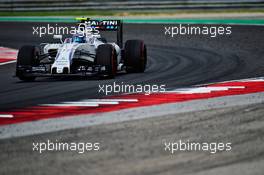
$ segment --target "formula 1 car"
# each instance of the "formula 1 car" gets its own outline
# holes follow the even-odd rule
[[[77,32],[70,38],[66,38],[62,41],[62,35],[54,35],[53,39],[60,39],[60,43],[43,43],[38,46],[27,45],[20,48],[17,57],[16,75],[20,80],[27,81],[33,81],[36,77],[55,76],[85,76],[98,75],[101,77],[114,78],[117,72],[123,71],[129,73],[139,73],[145,71],[147,60],[147,50],[146,46],[142,40],[127,40],[123,49],[123,26],[121,20],[91,20],[87,18],[79,18],[78,20],[80,21]],[[106,39],[101,37],[100,31],[115,31],[117,35],[117,42],[107,42]]]

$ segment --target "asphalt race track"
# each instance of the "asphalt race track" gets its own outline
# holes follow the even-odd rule
[[[212,110],[206,110],[162,116],[155,118],[112,124],[108,124],[30,136],[0,140],[0,168],[0,174],[127,174],[245,174],[263,174],[263,133],[263,103],[257,104],[248,104]],[[50,78],[39,78],[34,82],[23,82],[13,77],[16,63],[0,66],[0,111],[5,111],[17,108],[22,108],[42,104],[102,97],[103,94],[98,93],[98,84],[111,84],[115,81],[133,84],[165,84],[167,89],[172,89],[200,84],[240,79],[260,77],[264,77],[264,33],[263,26],[232,26],[232,34],[227,36],[220,36],[213,38],[206,36],[177,36],[173,38],[164,35],[164,26],[175,26],[172,24],[168,25],[154,24],[124,24],[124,40],[131,39],[143,39],[148,46],[148,62],[146,72],[141,74],[123,74],[118,76],[113,80],[99,80],[95,78],[84,79]],[[231,141],[235,144],[234,151],[216,154],[185,152],[171,155],[163,151],[162,142],[163,138],[174,139],[187,138],[200,141],[212,141],[216,140]],[[49,37],[40,38],[32,35],[32,26],[46,25],[44,23],[0,22],[0,46],[18,49],[23,45],[35,45],[53,40]],[[103,144],[102,151],[80,154],[69,152],[51,152],[42,154],[32,153],[32,141],[43,141],[47,139],[70,141],[99,141]]]
[[[237,79],[263,76],[264,65],[263,52],[263,28],[255,26],[233,26],[232,35],[226,36],[220,36],[217,38],[212,38],[204,36],[184,36],[171,38],[164,35],[164,25],[136,25],[130,24],[124,26],[124,40],[131,39],[142,39],[147,43],[149,58],[148,67],[145,74],[120,75],[114,80],[106,80],[102,81],[94,80],[75,80],[61,79],[39,78],[35,83],[24,83],[13,77],[16,64],[12,64],[0,67],[0,79],[3,84],[0,90],[0,109],[10,109],[45,103],[53,103],[68,100],[76,100],[86,98],[95,98],[104,94],[98,94],[98,84],[111,84],[115,81],[118,82],[146,84],[165,84],[167,88],[172,88],[192,85],[217,81]],[[33,30],[31,26],[42,26],[38,23],[1,23],[0,34],[0,45],[18,49],[23,45],[36,45],[42,42],[53,41],[51,38],[40,38],[36,35],[32,35]]]

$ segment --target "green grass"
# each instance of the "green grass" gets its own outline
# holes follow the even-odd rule
[[[140,11],[111,11],[107,10],[101,11],[95,10],[83,11],[85,10],[71,11],[53,11],[33,12],[0,12],[0,16],[130,16],[159,15],[167,15],[188,14],[192,14],[192,13],[196,14],[205,13],[248,13],[257,12],[264,13],[264,9],[237,9],[233,10],[162,10],[150,11],[146,10]]]

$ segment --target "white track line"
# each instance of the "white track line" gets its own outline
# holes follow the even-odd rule
[[[57,107],[97,107],[100,105],[96,103],[91,104],[91,103],[76,104],[70,103],[68,104],[43,104],[39,105],[42,106]]]
[[[40,106],[45,106],[62,107],[98,107],[100,105],[117,105],[121,102],[138,102],[138,99],[85,99],[83,100],[77,101],[73,101],[63,102],[56,104],[40,104]]]
[[[1,63],[0,62],[0,66],[3,65],[14,63],[17,61],[15,60],[10,61]]]
[[[85,100],[81,100],[81,102],[138,102],[138,99],[83,99]]]
[[[246,87],[242,86],[212,86],[210,87],[201,87],[189,88],[177,89],[170,91],[166,91],[166,93],[172,93],[187,94],[204,93],[211,93],[213,91],[226,91],[230,89],[243,89]]]
[[[120,103],[116,101],[87,101],[89,102],[83,101],[77,101],[75,102],[64,102],[61,104],[71,104],[76,105],[74,104],[78,105],[77,104],[81,105],[92,104],[96,104],[101,105],[99,104],[104,104],[115,105]]]
[[[11,114],[0,114],[0,118],[12,118],[15,117]]]

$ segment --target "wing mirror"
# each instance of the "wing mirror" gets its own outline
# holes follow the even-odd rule
[[[62,35],[53,35],[53,39],[58,39],[62,42],[60,43],[63,43],[62,39]]]

